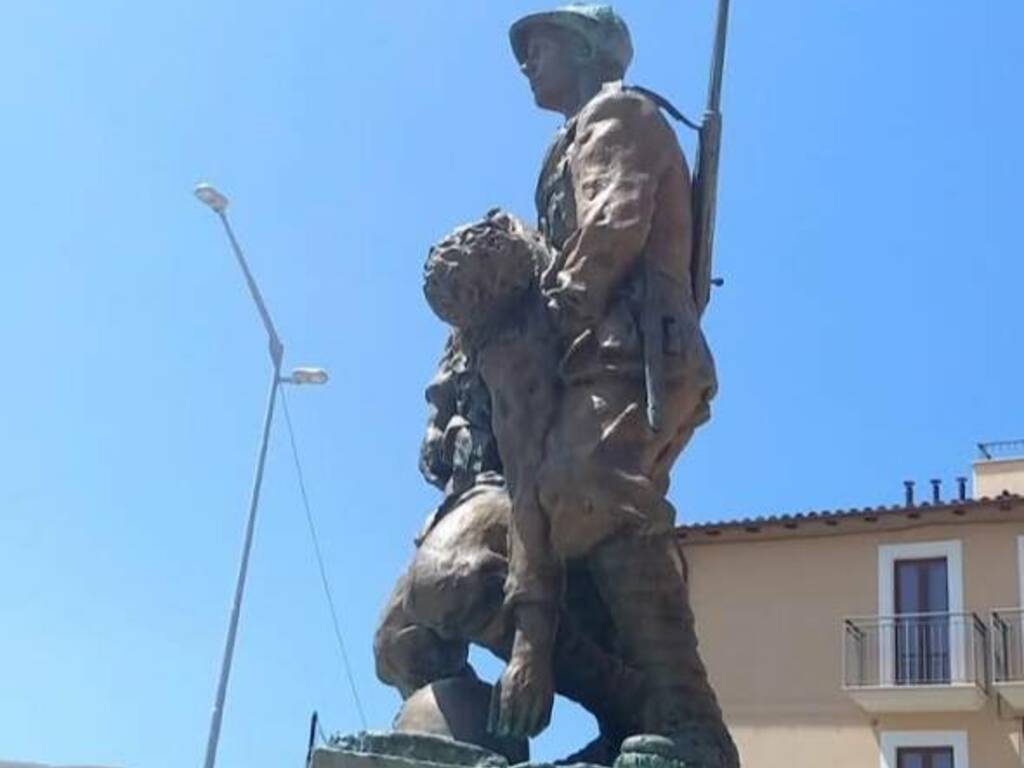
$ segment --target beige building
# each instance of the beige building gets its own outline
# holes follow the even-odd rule
[[[746,767],[763,768],[1007,768],[1024,765],[1024,632],[1024,458],[995,458],[990,456],[975,463],[973,498],[961,480],[952,500],[938,500],[941,492],[934,483],[924,502],[914,502],[912,488],[903,506],[764,518],[684,527],[678,532],[689,564],[691,593],[703,655]]]

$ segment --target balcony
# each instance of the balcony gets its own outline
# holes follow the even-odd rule
[[[991,629],[992,647],[992,688],[1015,710],[1024,710],[1024,609],[1007,609],[993,612]]]
[[[988,673],[987,628],[974,613],[923,613],[845,619],[843,635],[843,687],[863,710],[874,713],[926,712],[960,712],[980,710],[986,701]]]

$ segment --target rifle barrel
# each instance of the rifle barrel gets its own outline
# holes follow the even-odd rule
[[[729,0],[719,0],[717,15],[715,39],[712,57],[707,103],[707,112],[719,112],[722,86],[729,10]]]

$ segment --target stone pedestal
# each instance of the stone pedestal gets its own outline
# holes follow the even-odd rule
[[[404,701],[390,732],[370,732],[334,737],[329,744],[314,750],[309,768],[511,768],[555,768],[551,763],[529,763],[529,745],[525,739],[500,738],[488,733],[487,720],[492,687],[473,676],[448,678],[425,686]],[[671,738],[655,735],[634,735],[610,752],[605,748],[596,748],[599,740],[558,764],[564,768],[634,768],[724,768],[719,742],[710,737],[706,727],[697,727],[681,731]]]
[[[327,745],[314,749],[310,768],[509,768],[509,762],[502,756],[483,748],[435,735],[397,732],[381,733],[366,732],[348,736],[336,737]]]
[[[314,750],[309,768],[511,768],[508,760],[503,756],[482,747],[427,733],[399,732],[376,733],[366,732],[353,735],[333,738],[329,744]],[[675,748],[667,738],[643,736],[628,740],[623,746],[623,751],[615,762],[614,768],[717,768],[718,763],[685,761],[674,755]],[[554,768],[553,763],[522,763],[516,764],[515,768]],[[560,768],[605,768],[591,763],[573,763]]]

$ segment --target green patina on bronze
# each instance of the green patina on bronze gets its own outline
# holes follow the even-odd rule
[[[566,29],[579,35],[589,46],[594,56],[604,58],[620,67],[623,74],[628,69],[633,57],[633,48],[630,34],[627,26],[610,5],[594,4],[571,4],[555,10],[527,15],[513,24],[509,33],[511,44],[517,60],[522,64],[526,60],[529,36],[535,30],[546,26]]]

